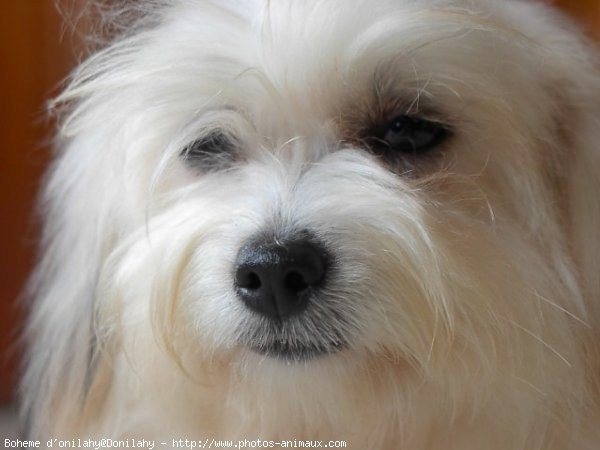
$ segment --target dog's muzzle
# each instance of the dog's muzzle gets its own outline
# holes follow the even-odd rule
[[[334,352],[343,347],[345,340],[338,331],[337,315],[331,307],[323,290],[331,275],[331,259],[324,245],[307,232],[293,238],[255,237],[246,242],[238,253],[234,269],[234,288],[237,296],[254,315],[256,321],[242,332],[244,342],[255,352],[289,360],[305,360],[315,356]]]

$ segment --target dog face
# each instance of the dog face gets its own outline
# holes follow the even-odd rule
[[[117,388],[132,383],[144,391],[169,384],[172,388],[171,408],[188,400],[176,413],[189,431],[207,398],[236,403],[236,428],[268,430],[277,423],[316,436],[320,430],[347,430],[366,420],[383,402],[387,423],[410,442],[408,428],[450,427],[488,407],[522,412],[555,404],[539,398],[551,392],[569,405],[585,401],[587,363],[581,350],[590,310],[585,300],[594,286],[587,277],[588,251],[578,243],[579,230],[595,221],[574,198],[596,177],[581,160],[592,131],[587,122],[597,112],[598,82],[590,55],[550,11],[528,2],[384,1],[376,2],[176,2],[147,12],[147,23],[83,65],[61,100],[74,105],[63,129],[69,145],[50,181],[48,198],[57,215],[50,224],[47,241],[56,248],[45,264],[72,272],[59,283],[42,274],[41,286],[53,285],[40,302],[53,309],[37,316],[67,321],[71,335],[94,343],[91,354],[77,352],[74,363],[81,371],[48,366],[57,375],[65,370],[80,388],[66,391],[103,392],[108,400],[92,403],[82,429],[118,408],[161,410],[158,403]],[[532,421],[513,427],[513,442],[528,440]],[[73,352],[63,333],[58,353]],[[55,298],[61,294],[74,300],[60,304]],[[65,390],[64,382],[54,381],[56,391]],[[119,428],[107,418],[104,429]],[[320,414],[307,414],[319,404]],[[83,289],[91,301],[80,300]]]

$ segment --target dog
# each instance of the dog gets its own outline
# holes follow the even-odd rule
[[[122,10],[116,38],[80,65],[53,106],[60,114],[56,159],[46,180],[41,206],[44,222],[40,262],[32,278],[27,361],[22,387],[22,417],[27,436],[51,447],[53,439],[155,442],[156,446],[198,448],[217,439],[231,439],[238,446],[335,446],[358,449],[579,450],[600,449],[600,73],[596,51],[574,24],[547,5],[525,0],[277,0],[174,0],[133,2]]]

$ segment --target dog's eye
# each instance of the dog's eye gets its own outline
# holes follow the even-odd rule
[[[443,142],[452,134],[450,127],[438,122],[406,115],[401,115],[396,117],[384,126],[379,127],[373,131],[367,141],[373,152],[384,157],[395,157],[403,155],[421,155],[433,149]]]
[[[237,145],[232,138],[220,131],[216,131],[207,135],[188,144],[181,152],[181,156],[186,162],[192,168],[204,171],[213,171],[222,169],[228,167],[234,159],[237,148]]]

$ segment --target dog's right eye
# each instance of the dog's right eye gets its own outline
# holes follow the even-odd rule
[[[371,149],[375,153],[388,159],[394,160],[405,156],[416,157],[426,154],[437,147],[452,135],[451,129],[447,126],[439,122],[406,115],[401,115],[396,117],[392,120],[373,129],[367,139]]]
[[[203,171],[215,171],[223,169],[229,166],[233,160],[237,149],[237,145],[234,141],[234,139],[219,131],[215,131],[190,143],[179,153],[187,165],[195,169]]]

